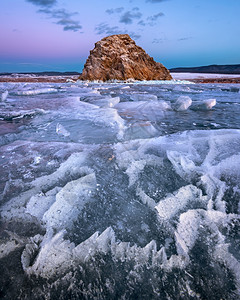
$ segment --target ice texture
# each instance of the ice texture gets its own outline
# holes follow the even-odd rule
[[[8,100],[0,102],[0,160],[1,164],[0,181],[0,221],[1,294],[4,299],[103,299],[206,299],[238,299],[240,295],[239,251],[240,207],[240,129],[240,97],[238,85],[208,84],[204,85],[175,82],[81,82],[51,83],[0,83],[0,93],[9,92]]]

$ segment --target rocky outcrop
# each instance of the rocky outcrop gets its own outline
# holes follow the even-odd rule
[[[120,34],[106,37],[95,44],[95,48],[89,52],[90,54],[84,66],[83,72],[80,77],[81,80],[99,80],[103,81],[112,80],[125,80],[129,79],[142,80],[168,80],[172,79],[169,71],[161,63],[155,62],[153,58],[148,55],[141,47],[137,46],[134,40],[132,40],[128,34]]]

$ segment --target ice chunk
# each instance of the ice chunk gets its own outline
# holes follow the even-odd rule
[[[18,236],[16,233],[5,230],[5,232],[9,237],[10,238],[6,241],[0,241],[0,259],[8,255],[9,255],[10,252],[14,251],[19,248],[20,248],[25,245],[28,241],[28,238]]]
[[[46,113],[46,111],[42,109],[35,109],[33,110],[24,110],[12,111],[0,112],[0,118],[2,118],[4,120],[10,121],[18,119],[21,119],[25,117],[32,117],[37,115],[41,115]]]
[[[183,178],[187,178],[186,177],[189,179],[194,178],[194,177],[199,169],[190,158],[183,154],[179,151],[167,151],[167,156],[169,160],[170,160],[176,171],[178,175],[179,175]]]
[[[66,130],[64,126],[62,124],[58,123],[57,122],[56,128],[56,132],[57,134],[65,137],[70,136],[70,132]]]
[[[10,92],[6,91],[2,93],[1,98],[2,102],[6,101],[7,98],[9,93]]]
[[[188,96],[180,96],[177,100],[173,105],[173,109],[177,111],[183,111],[187,110],[190,105],[191,107],[192,101],[192,99]]]
[[[129,177],[129,186],[131,186],[138,180],[138,176],[141,171],[143,171],[144,168],[146,164],[146,160],[140,160],[138,161],[133,161],[129,167],[127,168],[126,173]]]
[[[72,79],[68,78],[67,77],[66,83],[76,83],[76,81]]]
[[[94,172],[81,178],[70,182],[65,185],[56,195],[56,200],[49,209],[43,216],[43,221],[46,225],[47,229],[56,228],[54,229],[60,230],[69,227],[76,219],[78,215],[88,200],[89,201],[91,199],[92,193],[96,186],[96,178]]]
[[[220,231],[219,228],[225,227],[227,223],[231,222],[231,220],[236,216],[212,210],[207,211],[200,209],[190,210],[180,215],[179,222],[175,236],[178,255],[188,256],[189,251],[192,249],[196,241],[200,235],[208,235],[209,242],[213,243],[214,247],[220,245],[224,243],[224,237]]]
[[[201,220],[201,214],[196,210],[189,210],[185,213],[181,214],[177,230],[175,233],[175,237],[178,255],[181,255],[188,256],[189,249],[190,249],[194,246],[195,242],[198,237],[198,230]]]
[[[188,186],[183,187],[178,190],[175,195],[171,195],[160,201],[155,207],[161,220],[169,220],[185,208],[188,204],[192,204],[196,201],[202,200],[202,191],[197,188],[197,187],[192,185],[188,185]]]
[[[210,109],[214,106],[215,106],[217,102],[216,103],[216,99],[206,99],[208,100],[204,100],[203,102],[206,108],[206,109]]]
[[[41,275],[42,277],[49,278],[54,275],[59,274],[70,267],[71,267],[72,257],[72,250],[75,245],[68,240],[64,240],[65,231],[61,231],[54,236],[50,233],[46,235],[40,245],[39,241],[33,241],[26,246],[22,254],[21,260],[23,268],[27,274],[32,274]],[[36,259],[34,260],[34,256]]]
[[[46,194],[42,193],[42,192],[36,195],[31,197],[26,207],[26,213],[28,213],[33,216],[34,216],[40,221],[42,218],[44,214],[51,206],[55,201],[56,199],[56,194],[62,189],[58,187],[55,188],[47,192]]]
[[[15,94],[22,96],[28,96],[37,95],[41,94],[54,93],[58,92],[58,90],[54,88],[40,88],[42,89],[29,90],[25,90],[16,92]]]
[[[201,101],[194,101],[192,104],[191,109],[194,110],[210,110],[215,106],[217,102],[216,103],[216,99],[207,99],[200,102]]]
[[[154,209],[156,206],[156,202],[150,197],[140,188],[138,187],[136,191],[136,196],[137,194],[140,198],[143,204],[146,204],[149,208]]]
[[[220,180],[216,177],[210,174],[206,174],[201,177],[201,182],[205,188],[208,196],[209,198],[208,209],[213,209],[214,205],[219,211],[224,212],[226,211],[226,205],[225,201],[222,201],[225,192],[227,188],[226,183]]]

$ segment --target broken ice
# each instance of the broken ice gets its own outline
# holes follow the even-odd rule
[[[22,83],[16,84],[4,83],[0,85],[1,100],[0,111],[0,157],[1,161],[0,184],[0,206],[1,222],[0,226],[1,292],[5,299],[29,298],[40,299],[52,298],[65,299],[134,299],[140,296],[144,299],[239,299],[240,282],[239,241],[240,217],[240,174],[239,170],[240,124],[240,94],[235,92],[231,85],[202,85],[176,81],[164,82],[115,82],[107,83],[81,82],[61,84]]]

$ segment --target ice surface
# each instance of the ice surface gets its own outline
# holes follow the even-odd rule
[[[240,111],[238,86],[213,84],[180,84],[173,82],[124,82],[101,83],[83,82],[58,84],[0,83],[0,93],[7,91],[15,98],[0,103],[1,116],[0,125],[0,159],[1,167],[0,178],[1,200],[0,245],[1,267],[3,275],[0,279],[3,296],[7,299],[15,299],[19,297],[42,299],[49,297],[62,299],[81,298],[133,299],[137,298],[170,299],[181,298],[236,299],[239,294],[239,270],[240,154],[240,129],[239,115]],[[48,93],[25,95],[20,92],[38,91],[44,89]],[[52,88],[57,92],[50,93]]]
[[[130,95],[130,99],[134,101],[157,101],[158,99],[156,95],[146,94],[142,93],[144,94],[132,94]]]
[[[165,115],[165,112],[171,109],[170,105],[167,102],[163,101],[157,101],[151,100],[153,101],[147,101],[125,102],[121,102],[114,107],[119,111],[119,112],[122,117],[134,118],[136,119],[154,121],[162,120]]]
[[[142,248],[135,245],[130,246],[130,243],[124,242],[117,243],[115,239],[115,234],[112,228],[110,227],[100,234],[96,232],[86,240],[80,244],[76,246],[68,240],[64,239],[65,231],[61,231],[54,236],[50,233],[42,239],[39,235],[33,238],[31,243],[27,244],[21,258],[24,270],[29,274],[35,274],[47,278],[58,275],[67,271],[75,264],[86,262],[98,253],[106,254],[110,253],[115,260],[124,262],[129,261],[137,265],[143,265],[149,263],[169,270],[179,264],[178,259],[171,258],[168,262],[164,247],[157,251],[156,242],[152,241]],[[31,266],[29,261],[32,261],[33,256],[36,256],[36,253],[39,253]]]
[[[31,182],[30,189],[24,192],[20,195],[12,199],[5,204],[1,208],[1,215],[4,219],[11,220],[14,218],[22,220],[26,219],[27,220],[32,219],[29,208],[35,206],[35,198],[31,198],[33,195],[38,197],[39,194],[48,192],[52,190],[56,186],[62,182],[70,176],[75,177],[79,176],[80,178],[84,174],[89,174],[93,172],[90,168],[84,167],[84,163],[88,153],[81,152],[83,153],[75,153],[70,156],[56,171],[51,174],[40,177]],[[41,206],[41,203],[36,209],[40,211],[33,210],[33,216],[40,215],[42,214],[42,209],[48,208],[49,200],[51,203],[52,199],[43,197],[45,198],[41,199],[45,202],[46,200],[46,205]],[[30,200],[30,204],[25,209],[25,207]],[[45,196],[51,195],[51,192]]]

